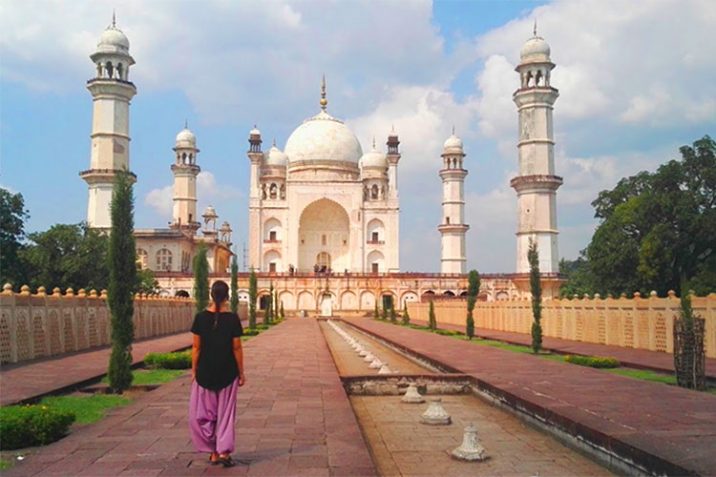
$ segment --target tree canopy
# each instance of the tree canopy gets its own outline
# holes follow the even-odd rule
[[[645,293],[655,289],[661,296],[671,289],[681,294],[681,283],[700,294],[716,291],[716,142],[707,135],[692,144],[680,148],[681,159],[670,161],[660,166],[656,172],[643,172],[620,180],[614,189],[601,192],[592,204],[600,222],[583,256],[587,263],[579,263],[580,287],[591,288],[591,292],[619,294],[637,291]]]

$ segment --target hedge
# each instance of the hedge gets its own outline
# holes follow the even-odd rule
[[[175,369],[187,369],[191,368],[191,351],[183,351],[185,352],[161,353],[148,353],[144,358],[145,365],[152,368]]]
[[[571,355],[567,355],[564,361],[574,364],[596,368],[616,368],[620,366],[620,362],[616,358],[610,357],[589,356]]]
[[[0,450],[10,450],[39,445],[44,445],[55,441],[66,435],[70,425],[76,420],[75,413],[53,409],[43,405],[29,405],[25,406],[9,406],[0,408]]]

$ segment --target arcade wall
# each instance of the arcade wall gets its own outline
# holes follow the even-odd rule
[[[82,289],[76,293],[70,288],[63,295],[58,288],[48,295],[42,286],[34,295],[25,285],[19,294],[6,287],[0,295],[0,364],[14,363],[102,346],[110,345],[110,315],[106,300],[106,291],[99,294],[93,290],[87,293]],[[194,315],[194,301],[188,298],[165,298],[137,296],[134,303],[135,340],[188,331],[191,326]]]
[[[556,299],[543,301],[542,327],[544,336],[593,343],[673,353],[673,319],[679,312],[680,300],[672,292],[668,297],[660,298],[653,293],[648,297],[642,297],[637,293],[634,298]],[[530,299],[491,302],[477,302],[474,312],[475,326],[482,329],[530,334],[533,319]],[[692,303],[695,313],[705,319],[706,330],[705,345],[707,357],[716,358],[716,292],[704,297],[693,297]],[[446,300],[434,299],[434,307],[438,328],[442,323],[465,327],[466,313],[466,300]],[[428,321],[429,302],[415,302],[407,304],[411,320]]]

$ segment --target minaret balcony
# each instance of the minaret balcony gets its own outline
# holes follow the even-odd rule
[[[439,172],[440,177],[443,179],[464,179],[468,173],[467,169],[457,168],[451,168],[449,169],[441,169]]]
[[[89,184],[96,183],[113,183],[116,175],[122,171],[118,169],[90,169],[79,172],[79,176]],[[133,172],[129,172],[130,179],[132,183],[136,182],[137,177]]]
[[[470,227],[469,225],[465,224],[441,224],[437,227],[440,233],[465,233]]]
[[[563,183],[563,177],[552,175],[528,175],[524,176],[518,176],[512,179],[509,185],[518,192],[523,192],[527,190],[541,190],[556,191]]]

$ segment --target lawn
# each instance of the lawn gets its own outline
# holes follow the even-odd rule
[[[130,399],[119,395],[110,395],[94,394],[86,396],[52,396],[43,398],[39,404],[60,410],[69,411],[76,415],[76,423],[81,424],[89,424],[97,421],[101,419],[109,409],[120,406],[126,405],[130,403]]]
[[[186,370],[163,369],[159,368],[160,369],[145,369],[133,370],[133,378],[132,385],[140,386],[155,385],[160,385],[172,381],[186,373]],[[108,384],[108,378],[106,377],[102,379],[102,383]]]

